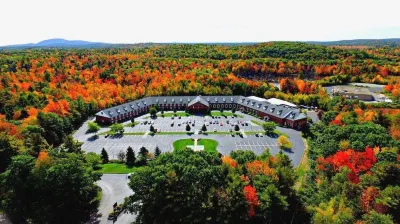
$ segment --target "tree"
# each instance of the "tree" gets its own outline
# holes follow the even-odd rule
[[[207,128],[205,124],[203,124],[201,130],[201,131],[206,132],[207,130]]]
[[[266,134],[269,134],[274,133],[272,132],[276,129],[276,125],[277,126],[275,122],[269,121],[268,122],[264,122],[262,125],[263,129],[265,130]]]
[[[112,124],[110,127],[110,133],[114,135],[117,134],[122,134],[124,133],[124,129],[123,125],[119,123],[114,123],[116,124]]]
[[[131,147],[130,146],[127,148],[126,159],[126,164],[129,166],[133,166],[136,159],[135,153]]]
[[[17,155],[18,151],[23,149],[22,141],[19,140],[14,137],[9,135],[4,132],[0,132],[0,158],[1,156],[0,163],[0,173],[4,171],[10,163],[13,156]]]
[[[81,151],[81,147],[83,143],[79,142],[78,141],[74,139],[72,135],[69,135],[64,138],[64,142],[63,146],[66,150],[66,151],[70,153],[72,152],[76,153],[80,153]]]
[[[288,150],[292,148],[292,144],[290,140],[285,136],[281,135],[282,136],[279,136],[277,141],[278,143],[278,145],[281,149]]]
[[[231,112],[233,113],[231,114],[235,114],[236,110],[236,108],[232,108]]]
[[[101,150],[101,159],[103,164],[105,164],[109,162],[109,158],[108,154],[104,148]]]
[[[191,128],[189,124],[187,124],[186,127],[186,131],[189,132],[190,132]]]
[[[91,165],[94,170],[102,161],[102,160],[101,156],[93,152],[88,152],[90,153],[85,154],[85,159],[88,164],[92,164]]]
[[[43,136],[50,145],[52,144],[57,145],[61,144],[64,137],[67,132],[68,134],[71,130],[71,126],[67,122],[67,120],[65,120],[58,115],[53,113],[45,113],[39,112],[38,116],[37,117],[39,125],[43,128],[44,131]]]
[[[155,159],[156,158],[160,155],[161,155],[161,151],[157,145],[154,152]]]
[[[220,112],[222,116],[223,115],[224,109],[222,108],[220,108]]]
[[[137,163],[142,166],[147,164],[148,154],[149,152],[145,147],[141,147],[138,154],[138,159]]]
[[[88,131],[86,132],[91,133],[96,133],[100,130],[100,126],[95,122],[88,122]]]
[[[126,155],[123,151],[119,151],[119,153],[117,155],[118,160],[122,163],[126,162],[125,161]]]
[[[28,220],[34,223],[86,223],[94,212],[96,211],[99,204],[98,194],[101,189],[94,183],[100,179],[101,174],[93,171],[91,164],[86,164],[81,154],[69,153],[65,153],[57,157],[48,155],[58,155],[53,153],[42,153],[36,160],[32,157],[25,155],[14,157],[12,163],[7,171],[1,175],[3,196],[6,211],[19,220],[15,223],[24,223]]]
[[[155,131],[154,127],[152,126],[154,125],[151,125],[149,131],[150,129],[150,132],[154,133]]]
[[[150,117],[155,117],[157,113],[157,109],[155,107],[151,107],[149,111],[150,115],[152,116]]]
[[[256,156],[254,152],[249,150],[234,150],[236,151],[232,151],[230,155],[231,155],[231,158],[235,160],[240,164],[244,164],[250,161],[252,161],[256,159]]]
[[[239,131],[240,129],[241,128],[237,125],[235,125],[234,129],[235,131]]]
[[[131,120],[132,126],[136,125],[135,124],[135,119],[133,117]]]
[[[184,149],[171,153],[166,153],[160,156],[149,165],[131,175],[129,186],[135,193],[127,198],[125,202],[128,210],[137,214],[136,222],[141,223],[157,223],[159,219],[166,223],[242,223],[246,220],[247,214],[247,207],[243,195],[243,184],[238,174],[231,172],[227,178],[228,172],[224,173],[218,155],[202,152],[198,153],[191,150]],[[231,179],[236,180],[226,184],[224,182]]]

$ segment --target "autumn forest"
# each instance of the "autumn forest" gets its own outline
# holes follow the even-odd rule
[[[295,104],[317,108],[319,121],[315,122],[310,118],[307,126],[300,130],[307,147],[299,167],[295,167],[285,154],[272,155],[266,150],[261,156],[249,151],[237,150],[228,155],[213,154],[183,150],[161,154],[133,176],[129,187],[138,193],[126,199],[126,210],[138,214],[136,223],[275,223],[400,223],[400,46],[325,46],[295,42],[270,42],[250,45],[164,44],[150,44],[91,49],[48,49],[0,50],[0,212],[5,212],[17,223],[87,223],[99,203],[99,188],[94,183],[102,176],[93,163],[92,156],[82,150],[71,134],[99,110],[148,96],[177,95],[239,95],[282,99]],[[384,85],[383,92],[392,102],[368,103],[329,94],[325,87],[349,83],[364,83]],[[68,202],[59,205],[59,200]]]

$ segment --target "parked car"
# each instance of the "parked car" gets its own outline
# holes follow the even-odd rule
[[[260,136],[258,137],[263,137],[263,134],[261,133],[257,134]]]
[[[259,137],[259,134],[257,133],[254,135],[257,137]]]

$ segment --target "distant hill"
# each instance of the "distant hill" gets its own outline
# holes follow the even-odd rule
[[[62,39],[56,38],[58,39],[50,39],[46,40],[36,43],[32,43],[15,45],[11,45],[0,47],[0,48],[9,49],[19,49],[38,48],[94,48],[109,47],[113,45],[113,44],[97,42],[93,42],[78,40],[68,40]]]
[[[400,38],[391,38],[389,39],[358,39],[350,40],[330,41],[320,41],[322,42],[314,41],[310,41],[304,43],[321,45],[328,46],[379,46],[400,46]]]

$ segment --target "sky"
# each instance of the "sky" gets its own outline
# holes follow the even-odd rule
[[[255,42],[278,41],[326,41],[352,39],[383,38],[400,38],[399,0],[262,0],[128,0],[0,0],[0,46],[25,43],[36,43],[45,39],[58,38],[113,43],[137,43],[152,42],[163,43],[180,42],[186,43],[202,42]]]

